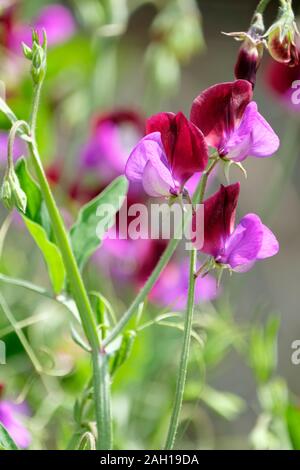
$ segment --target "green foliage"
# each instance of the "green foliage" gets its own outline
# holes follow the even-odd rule
[[[258,381],[264,383],[269,380],[277,365],[277,336],[280,323],[279,319],[274,316],[270,316],[265,327],[255,326],[251,329],[249,348],[249,360],[250,364]]]
[[[26,162],[22,157],[16,166],[16,172],[20,182],[21,187],[27,196],[28,203],[25,214],[21,214],[27,228],[42,253],[46,263],[53,288],[57,295],[62,290],[65,278],[65,270],[61,254],[53,239],[49,215],[42,197],[40,189],[29,173]]]
[[[300,450],[300,411],[299,407],[293,406],[295,405],[290,404],[287,409],[286,416],[287,425],[289,434],[293,447],[293,449],[298,450]]]
[[[18,448],[17,446],[11,437],[8,432],[2,424],[0,422],[0,450],[18,450]]]
[[[102,238],[107,230],[112,227],[115,221],[115,216],[122,204],[127,193],[128,187],[128,182],[126,178],[122,176],[117,178],[101,193],[98,196],[81,208],[77,220],[71,229],[70,233],[71,241],[74,252],[78,265],[82,269],[89,258],[101,243]],[[114,211],[103,211],[106,215],[105,226],[99,229],[101,218],[105,214],[99,214],[106,204]]]

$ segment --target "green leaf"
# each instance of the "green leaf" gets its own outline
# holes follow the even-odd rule
[[[18,448],[14,441],[11,437],[8,432],[0,422],[0,450],[18,450]]]
[[[27,228],[42,253],[46,263],[53,288],[57,295],[62,290],[65,278],[65,270],[60,250],[54,242],[49,215],[42,197],[40,189],[29,173],[27,167],[27,162],[21,157],[16,166],[16,170],[20,183],[21,187],[27,196],[27,206],[25,215],[21,214]]]
[[[81,209],[77,220],[71,229],[70,233],[73,250],[80,269],[82,269],[88,259],[101,243],[104,233],[114,225],[116,214],[122,205],[128,189],[128,181],[124,176],[120,176],[113,181],[105,190]],[[98,212],[101,208],[104,209],[104,205],[110,206],[109,215],[105,209],[105,227],[100,234],[99,225],[103,218]]]
[[[229,392],[221,392],[206,385],[202,389],[201,395],[201,399],[212,409],[217,413],[229,421],[234,420],[246,409],[246,405],[243,399],[236,395]]]
[[[293,447],[294,450],[300,450],[300,409],[296,407],[293,405],[289,405],[286,416],[288,430],[289,434]]]
[[[13,112],[10,108],[6,103],[2,97],[0,97],[0,111],[5,114],[12,124],[14,124],[17,120],[17,118]]]

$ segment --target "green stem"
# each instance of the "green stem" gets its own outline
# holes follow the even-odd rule
[[[88,295],[85,288],[76,260],[71,247],[67,232],[53,196],[44,171],[35,140],[35,132],[42,82],[35,86],[34,98],[30,124],[31,136],[29,147],[32,157],[35,170],[50,217],[52,224],[56,240],[62,255],[73,297],[77,305],[83,328],[92,350],[93,380],[96,419],[98,436],[98,447],[102,447],[101,436],[106,434],[105,428],[110,427],[110,423],[105,420],[111,416],[105,407],[109,407],[109,397],[107,396],[105,401],[101,395],[103,390],[102,377],[102,372],[99,361],[100,351],[100,343],[97,331],[97,326]]]
[[[271,1],[272,0],[261,0],[258,5],[255,11],[255,14],[263,14],[268,5]]]
[[[109,360],[108,356],[103,352],[97,355],[97,363],[93,366],[100,370],[100,379],[99,383],[100,391],[101,409],[104,411],[101,415],[101,423],[100,427],[101,433],[98,437],[98,441],[99,445],[98,449],[103,450],[112,450],[112,421],[111,410],[110,387]]]
[[[190,263],[189,284],[187,308],[185,319],[184,330],[183,343],[180,361],[178,377],[177,382],[174,402],[172,414],[165,447],[166,450],[170,450],[173,448],[175,440],[179,422],[180,413],[182,405],[186,380],[190,346],[193,317],[194,305],[195,283],[195,275],[197,252],[195,248],[192,248],[190,256]]]
[[[189,282],[187,308],[185,319],[183,341],[183,342],[178,375],[174,401],[172,413],[168,432],[165,447],[166,450],[172,450],[174,445],[179,423],[180,414],[182,406],[187,373],[190,347],[192,329],[194,308],[195,288],[196,277],[195,274],[196,268],[197,250],[193,248],[190,254],[190,263]],[[203,173],[199,187],[199,193],[195,195],[196,202],[202,204],[204,199],[208,178],[210,174],[219,161],[219,157],[213,159],[205,172]]]

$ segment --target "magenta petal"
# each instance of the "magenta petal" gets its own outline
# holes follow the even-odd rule
[[[274,256],[275,255],[279,252],[279,245],[278,241],[275,236],[270,229],[263,224],[262,225],[262,229],[263,233],[262,244],[259,251],[257,258],[259,259],[263,259]]]
[[[76,28],[74,19],[69,9],[61,5],[57,4],[53,4],[45,7],[42,9],[38,17],[34,23],[34,27],[40,30],[45,29],[47,34],[47,39],[49,46],[61,43],[69,39],[74,33]]]
[[[22,415],[24,415],[24,410],[22,406],[13,404],[9,401],[0,401],[0,421],[7,430],[13,439],[20,448],[26,448],[30,445],[31,441],[31,436],[29,432],[25,427],[22,422]]]
[[[153,155],[157,155],[159,159],[165,157],[165,153],[162,145],[160,133],[158,132],[154,132],[149,134],[139,141],[132,151],[128,159],[125,169],[125,173],[128,179],[133,182],[140,182],[143,176],[143,172],[146,165],[152,154]]]
[[[242,219],[226,243],[224,256],[219,261],[225,264],[229,264],[233,269],[237,267],[246,265],[256,260],[262,245],[263,235],[263,227],[260,218],[254,214],[249,214],[242,218]]]
[[[159,169],[159,165],[154,166],[151,160],[149,160],[146,165],[143,174],[142,182],[145,192],[149,195],[155,197],[166,196],[170,195],[170,188],[173,188],[174,184],[169,170],[165,167],[165,171],[162,167],[165,165],[161,164]],[[171,180],[171,185],[169,184]]]
[[[191,111],[191,120],[203,133],[206,139],[207,143],[221,151],[224,144],[227,138],[239,124],[241,120],[246,107],[249,103],[252,97],[252,86],[247,80],[238,80],[233,82],[217,84],[209,88],[203,92],[194,100]]]
[[[251,137],[251,147],[249,151],[249,155],[262,158],[272,156],[278,149],[280,144],[280,140],[271,127],[261,114],[257,112],[255,122],[253,123],[253,127]]]
[[[208,148],[204,137],[201,131],[182,114],[184,113],[180,112],[176,114],[170,113],[160,113],[150,117],[147,121],[146,132],[160,132],[163,145],[167,156],[170,169],[174,178],[182,185],[196,172],[203,171],[207,165],[208,159]]]
[[[246,108],[243,117],[239,126],[231,135],[224,146],[224,151],[226,157],[236,161],[243,161],[247,156],[266,157],[270,156],[277,151],[280,143],[278,137],[264,118],[257,112],[257,106],[255,102],[250,102]]]
[[[150,196],[158,196],[170,194],[170,190],[176,191],[176,185],[168,168],[165,163],[166,161],[166,156],[162,145],[160,133],[159,132],[155,132],[146,136],[139,142],[130,155],[126,165],[125,172],[128,179],[133,182],[142,182],[145,190]]]
[[[186,309],[189,280],[189,264],[185,261],[178,263],[171,261],[163,271],[160,277],[150,292],[150,299],[154,302],[163,306],[179,310]],[[198,277],[196,281],[195,290],[195,304],[212,301],[218,296],[219,291],[215,277],[208,275],[203,278]]]

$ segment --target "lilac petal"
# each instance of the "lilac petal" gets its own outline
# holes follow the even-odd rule
[[[225,146],[226,156],[236,161],[243,161],[247,156],[264,157],[269,157],[277,151],[280,144],[279,138],[268,123],[259,113],[255,102],[252,102],[247,105],[241,122],[239,126],[231,135]]]
[[[166,196],[170,195],[170,189],[174,186],[172,178],[170,173],[167,168],[161,172],[160,172],[156,166],[155,167],[150,159],[146,165],[144,170],[142,182],[145,192],[149,195],[155,197]],[[169,184],[171,180],[171,185]]]
[[[242,219],[232,234],[227,240],[225,248],[225,254],[220,261],[231,266],[234,269],[238,267],[246,266],[254,261],[258,259],[259,252],[262,246],[263,234],[263,225],[259,217],[254,214],[249,214],[242,218]]]
[[[146,165],[152,154],[157,155],[159,159],[166,156],[165,155],[163,147],[161,140],[161,136],[159,132],[155,132],[145,136],[144,138],[139,141],[132,151],[128,159],[125,169],[125,173],[128,179],[133,182],[141,182],[143,176],[143,172]]]
[[[23,410],[20,406],[19,410],[18,407],[12,403],[8,401],[0,401],[0,421],[7,430],[13,439],[20,448],[26,448],[30,445],[31,439],[30,433],[25,427],[22,422],[22,414],[24,414]]]
[[[262,224],[263,235],[262,244],[257,257],[258,259],[262,259],[274,256],[275,255],[279,252],[279,243],[275,236],[269,228]]]
[[[154,132],[143,138],[132,151],[126,164],[125,173],[128,179],[133,182],[142,182],[145,190],[148,194],[155,197],[170,194],[170,189],[176,190],[176,185],[169,169],[166,165],[167,160],[161,140],[161,136],[159,132]]]
[[[260,113],[257,112],[256,119],[253,127],[251,139],[252,139],[250,155],[261,158],[266,157],[272,156],[278,149],[280,145],[280,140],[271,127],[263,117]]]
[[[178,263],[171,261],[163,271],[160,277],[150,292],[150,298],[153,302],[166,307],[182,310],[186,308],[189,280],[189,264],[185,261]],[[198,277],[196,281],[195,290],[195,304],[208,302],[213,300],[218,296],[219,291],[215,277],[208,275],[203,278]]]
[[[53,4],[45,7],[41,11],[39,16],[34,23],[34,27],[40,30],[45,29],[47,34],[47,41],[50,46],[61,43],[68,40],[74,34],[76,27],[75,22],[71,13],[69,9],[61,5],[57,4]]]

